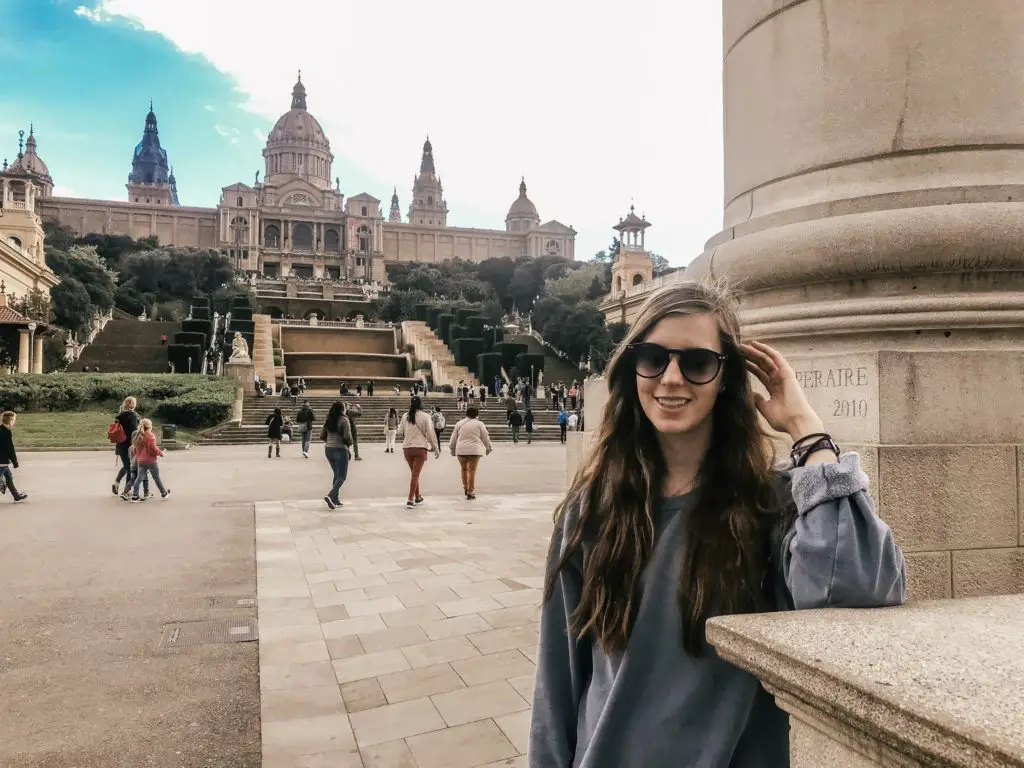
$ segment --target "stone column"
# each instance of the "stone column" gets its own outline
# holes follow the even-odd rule
[[[34,341],[32,359],[32,373],[39,374],[43,374],[43,336],[37,332],[34,337]]]
[[[583,415],[584,431],[567,432],[566,481],[570,485],[580,465],[584,462],[598,427],[603,417],[608,398],[607,380],[603,377],[587,380],[583,383],[583,394],[584,400]]]
[[[883,514],[907,555],[914,598],[1024,592],[1024,531],[1018,523],[1018,486],[1024,479],[1024,139],[1024,103],[1017,87],[1024,60],[1024,5],[1007,0],[821,0],[817,2],[724,0],[725,200],[723,229],[687,271],[687,277],[726,276],[746,288],[741,317],[747,335],[773,343],[789,356],[811,400],[840,444],[861,451]]]
[[[30,369],[30,357],[31,351],[30,334],[27,329],[19,329],[19,340],[18,373],[28,373]]]

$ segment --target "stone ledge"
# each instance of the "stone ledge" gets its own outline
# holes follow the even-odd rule
[[[707,638],[722,658],[757,676],[802,727],[813,720],[850,753],[850,764],[895,764],[889,760],[874,762],[882,755],[900,755],[899,765],[1024,766],[1024,691],[1019,683],[1024,677],[1024,596],[916,602],[894,609],[806,611],[716,618],[708,623]],[[792,755],[793,764],[808,764],[812,756]]]

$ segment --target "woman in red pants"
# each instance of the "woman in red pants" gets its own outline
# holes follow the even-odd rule
[[[410,468],[411,474],[407,507],[413,507],[422,504],[424,500],[420,492],[419,479],[429,451],[434,453],[435,457],[439,457],[440,453],[432,421],[429,415],[424,411],[420,397],[412,396],[410,404],[410,409],[399,425],[398,437],[402,440],[403,453]]]

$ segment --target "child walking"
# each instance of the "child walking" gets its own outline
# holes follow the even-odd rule
[[[282,438],[284,422],[281,408],[275,408],[272,414],[268,415],[265,422],[268,428],[268,459],[272,458],[273,451],[276,449],[276,456],[280,459],[280,446]]]
[[[138,502],[144,501],[146,497],[140,497],[139,492],[145,482],[148,475],[152,475],[155,484],[164,499],[171,493],[163,484],[160,476],[158,460],[165,454],[157,445],[152,423],[150,419],[142,419],[137,433],[133,441],[133,446],[138,467],[138,472],[133,487],[131,502]]]
[[[11,467],[18,468],[18,461],[14,444],[12,431],[16,421],[16,414],[11,411],[5,411],[0,416],[0,492],[5,493],[9,487],[14,502],[21,502],[27,498],[27,494],[20,493],[16,487]]]

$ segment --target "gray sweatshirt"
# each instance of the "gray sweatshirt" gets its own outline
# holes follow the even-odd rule
[[[577,643],[566,631],[581,596],[583,560],[587,545],[559,575],[553,594],[543,607],[528,762],[530,768],[782,768],[788,767],[788,719],[753,676],[725,662],[705,643],[705,656],[695,659],[684,652],[677,596],[678,572],[685,518],[692,508],[694,495],[662,499],[656,514],[656,540],[642,579],[640,604],[625,652],[608,656],[589,637]],[[832,607],[874,607],[900,604],[907,598],[904,559],[886,524],[875,513],[857,454],[845,454],[839,464],[821,464],[790,470],[784,491],[792,494],[798,513],[791,527],[777,536],[776,609],[781,610]],[[577,518],[571,513],[555,536],[560,551]]]

